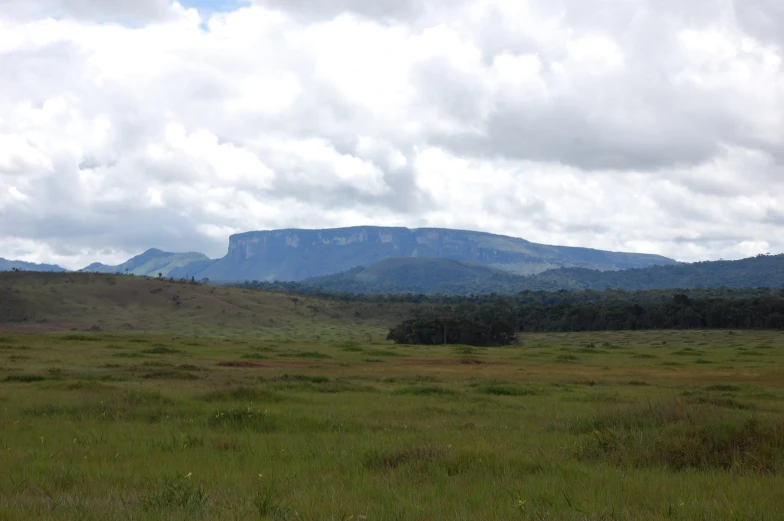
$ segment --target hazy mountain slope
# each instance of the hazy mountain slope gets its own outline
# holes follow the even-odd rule
[[[358,227],[319,230],[294,229],[250,232],[231,236],[228,254],[197,275],[219,281],[265,280],[285,280],[294,281],[341,272],[356,266],[369,266],[383,259],[405,257],[417,257],[465,260],[519,274],[537,273],[557,267],[583,267],[602,270],[612,270],[672,264],[676,261],[659,256],[537,244],[523,239],[472,231],[427,228],[419,229],[362,226]]]
[[[14,260],[8,260],[0,257],[0,271],[11,271],[15,269],[27,271],[59,272],[64,272],[68,270],[57,265],[45,264],[39,264]]]
[[[314,285],[328,291],[359,293],[393,293],[406,292],[429,293],[437,292],[439,288],[454,284],[463,284],[492,277],[503,272],[499,270],[469,261],[431,258],[392,258],[383,260],[367,268],[359,267],[338,274],[306,279],[303,283]]]
[[[390,272],[382,262],[367,269],[359,268],[339,274],[302,280],[303,285],[329,291],[364,293],[439,293],[460,295],[489,293],[512,294],[527,290],[537,291],[621,289],[627,291],[678,288],[707,288],[784,287],[784,255],[762,256],[734,261],[703,262],[617,271],[600,271],[581,268],[561,268],[530,276],[521,276],[500,272],[478,273],[474,278],[426,277],[419,276],[421,268],[403,264]],[[433,258],[430,263],[433,271],[441,270],[444,266]],[[382,272],[382,276],[374,278],[360,276],[364,273]]]
[[[98,273],[127,273],[145,276],[158,276],[159,273],[167,277],[181,278],[185,277],[189,278],[204,270],[212,261],[202,253],[175,253],[165,252],[158,249],[150,249],[141,254],[130,259],[124,263],[116,266],[109,266],[99,263],[93,263],[80,271]],[[188,266],[195,266],[191,271]]]
[[[592,289],[601,290],[608,287],[629,290],[641,290],[671,288],[708,288],[725,286],[731,288],[754,287],[784,287],[784,255],[763,255],[734,261],[710,261],[670,266],[655,266],[647,268],[613,272],[604,272],[575,268],[568,268],[553,270],[530,277],[526,284],[535,285],[542,288],[569,289]]]

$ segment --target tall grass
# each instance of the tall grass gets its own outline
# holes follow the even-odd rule
[[[784,358],[784,337],[774,332],[739,333],[730,337],[722,332],[646,332],[527,335],[522,345],[503,349],[469,350],[460,346],[402,347],[344,342],[335,337],[359,334],[348,328],[316,343],[284,338],[275,341],[274,351],[256,350],[262,343],[251,329],[240,339],[225,336],[150,334],[141,339],[139,333],[95,333],[109,343],[63,339],[61,334],[8,334],[8,345],[29,347],[24,352],[0,351],[0,520],[139,519],[232,520],[236,519],[385,521],[415,519],[567,520],[571,521],[756,520],[784,518],[782,450],[784,412],[780,368]],[[765,343],[765,359],[737,356],[739,346],[754,350]],[[672,353],[688,345],[700,346],[697,357]],[[373,350],[395,352],[395,357],[376,353],[379,364],[364,361]],[[250,363],[241,356],[261,352],[269,359]],[[117,353],[133,353],[144,358],[119,360]],[[485,363],[460,363],[467,356]],[[330,357],[308,359],[315,352]]]

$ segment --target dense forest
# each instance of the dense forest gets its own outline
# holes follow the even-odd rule
[[[340,300],[414,303],[416,316],[392,328],[388,338],[399,343],[424,344],[459,343],[484,346],[509,344],[519,332],[564,332],[647,329],[754,329],[784,329],[784,255],[763,255],[738,261],[721,261],[607,272],[575,268],[553,270],[533,276],[523,277],[465,266],[417,262],[416,278],[408,274],[404,263],[397,263],[392,270],[373,269],[371,278],[363,267],[340,274],[299,282],[268,282],[250,281],[236,285],[240,287],[307,294]],[[460,282],[447,283],[448,275],[433,278],[440,288],[451,287],[450,291],[427,291],[427,268],[447,268]],[[471,273],[479,273],[482,277],[466,280]]]
[[[607,295],[595,299],[597,293],[556,295],[539,293],[521,294],[515,297],[499,296],[459,300],[447,303],[427,302],[418,307],[418,317],[403,322],[390,330],[388,338],[398,343],[415,344],[461,343],[480,346],[505,345],[514,342],[514,332],[565,332],[650,329],[784,329],[784,296],[780,290],[746,298],[736,293],[735,298],[702,296],[698,298],[685,293],[666,294],[662,292],[650,292]]]
[[[616,290],[550,291],[523,291],[514,295],[482,294],[468,296],[411,294],[407,293],[383,295],[326,292],[311,288],[319,297],[372,303],[405,302],[417,304],[414,308],[415,317],[396,325],[387,338],[399,343],[420,344],[460,343],[480,346],[505,345],[514,341],[514,334],[521,332],[565,332],[651,329],[784,329],[784,289],[759,288],[726,288],[631,291]],[[295,291],[302,286],[296,283],[248,283],[242,287]]]
[[[593,290],[619,289],[633,291],[675,288],[691,289],[728,287],[733,288],[763,287],[784,288],[784,255],[760,255],[751,258],[734,261],[712,261],[616,271],[601,271],[582,268],[565,268],[550,270],[536,275],[522,276],[483,267],[473,267],[442,259],[430,259],[425,264],[421,258],[407,264],[401,258],[395,264],[388,261],[368,268],[358,267],[342,273],[308,279],[300,282],[248,282],[239,285],[273,290],[312,294],[341,293],[385,294],[408,293],[462,295],[487,294],[493,293],[511,295],[524,291]]]

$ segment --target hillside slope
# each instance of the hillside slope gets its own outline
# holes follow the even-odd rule
[[[438,293],[460,295],[493,293],[512,294],[528,290],[538,291],[619,289],[633,291],[678,288],[745,288],[764,287],[779,288],[784,287],[784,255],[760,256],[734,261],[718,261],[613,271],[600,271],[581,268],[564,268],[551,270],[531,276],[521,276],[495,271],[477,273],[471,278],[459,278],[463,275],[470,276],[471,272],[462,273],[458,276],[443,268],[440,259],[420,260],[418,266],[403,262],[393,270],[388,269],[386,263],[379,263],[368,268],[359,268],[335,275],[306,279],[301,282],[303,292],[312,287],[325,291],[363,293]],[[422,276],[424,264],[431,264],[430,272],[442,272],[443,277]],[[362,277],[363,273],[381,273],[375,277]]]
[[[366,268],[359,267],[338,274],[306,279],[303,283],[320,288],[326,291],[356,293],[436,293],[448,291],[451,287],[477,283],[495,276],[504,276],[504,272],[500,270],[469,261],[432,258],[390,258],[378,262]]]
[[[408,316],[410,306],[405,304],[371,305],[359,302],[342,302],[302,296],[294,298],[290,295],[170,281],[166,279],[85,273],[64,273],[0,272],[0,330],[49,331],[86,330],[92,328],[192,334],[197,335],[271,337],[283,339],[306,339],[325,338],[366,340],[369,336],[380,339],[393,324]]]
[[[631,253],[619,253],[590,249],[536,244],[523,239],[472,231],[429,228],[416,229],[362,226],[358,227],[318,230],[293,229],[250,232],[231,236],[228,254],[197,274],[196,278],[207,277],[215,281],[271,280],[292,281],[342,272],[357,266],[369,266],[383,259],[406,257],[433,258],[470,261],[486,266],[517,274],[532,274],[559,267],[582,267],[601,270],[612,270],[674,264],[673,260],[661,256]]]
[[[614,272],[601,272],[576,268],[567,268],[549,271],[529,278],[525,283],[538,289],[587,289],[602,290],[606,288],[621,289],[629,291],[672,288],[707,288],[726,287],[730,288],[759,287],[784,288],[784,254],[779,255],[763,255],[732,261],[708,261],[671,266],[655,266],[648,268]]]

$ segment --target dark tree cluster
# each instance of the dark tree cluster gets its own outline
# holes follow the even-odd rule
[[[646,293],[620,294],[611,299],[607,295],[599,300],[571,298],[543,298],[536,305],[521,294],[519,298],[498,296],[464,300],[458,303],[419,305],[422,317],[404,322],[390,330],[389,339],[401,343],[418,344],[463,343],[471,345],[505,345],[512,342],[516,332],[565,332],[658,329],[784,329],[784,302],[779,293],[749,298],[709,298],[697,299],[683,293],[677,293],[666,298],[657,291],[655,297]]]
[[[502,319],[496,319],[486,323],[464,316],[452,316],[448,317],[425,317],[407,320],[392,329],[387,338],[399,344],[421,344],[426,345],[449,344],[461,344],[484,347],[509,345],[515,343],[516,338],[514,327],[508,322]]]
[[[562,331],[566,332],[581,331],[659,329],[784,329],[784,301],[774,298],[742,300],[692,300],[684,295],[676,296],[670,303],[645,303],[602,305],[593,304],[580,306],[560,305],[553,307],[521,307],[515,311],[516,325],[519,331]]]

